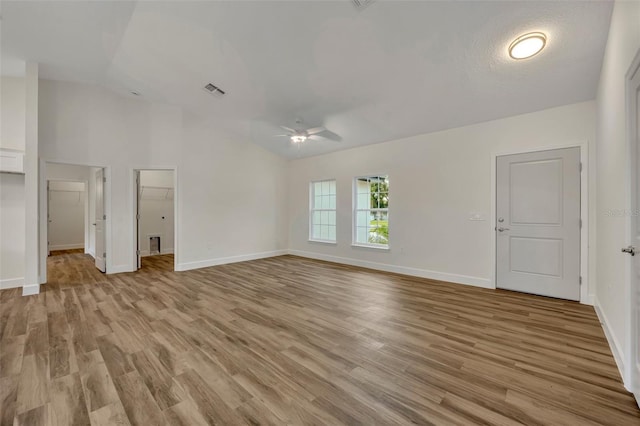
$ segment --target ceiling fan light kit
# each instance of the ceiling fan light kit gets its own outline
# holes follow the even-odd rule
[[[288,133],[279,136],[288,136],[292,144],[296,145],[300,145],[308,140],[313,139],[320,137],[318,134],[326,131],[327,129],[323,126],[305,129],[303,128],[291,128],[284,126],[279,126]],[[296,125],[300,126],[302,122],[301,118],[296,120]]]

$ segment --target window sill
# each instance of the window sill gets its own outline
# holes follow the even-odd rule
[[[326,240],[308,239],[308,242],[312,243],[316,243],[332,245],[337,245],[337,242],[335,241]]]
[[[352,247],[369,249],[386,251],[390,251],[390,247],[388,246],[371,245],[355,243],[350,244]]]

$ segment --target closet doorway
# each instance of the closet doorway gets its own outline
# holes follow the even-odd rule
[[[175,245],[176,237],[175,214],[175,170],[169,169],[135,169],[134,173],[135,177],[135,270],[148,267],[155,269],[170,271],[175,270]]]

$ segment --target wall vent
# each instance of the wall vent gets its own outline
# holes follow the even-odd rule
[[[376,0],[352,0],[353,3],[357,9],[362,9],[364,8],[375,1]]]
[[[204,90],[212,94],[217,96],[221,96],[225,94],[225,91],[216,86],[211,83],[208,83],[208,84],[204,86]]]

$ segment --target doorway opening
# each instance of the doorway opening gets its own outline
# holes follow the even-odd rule
[[[136,270],[149,268],[154,270],[175,271],[175,245],[176,237],[175,214],[175,169],[135,169],[134,173],[135,177],[135,235],[136,241],[135,260]]]
[[[87,265],[93,264],[101,272],[106,272],[106,219],[104,191],[105,180],[105,171],[102,167],[48,162],[43,162],[42,174],[43,182],[41,220],[42,244],[40,254],[44,263],[41,267],[43,282],[49,282],[49,267],[61,262],[80,262]]]
[[[86,253],[88,248],[89,221],[87,181],[63,180],[47,179],[48,219],[48,256],[71,253]]]

